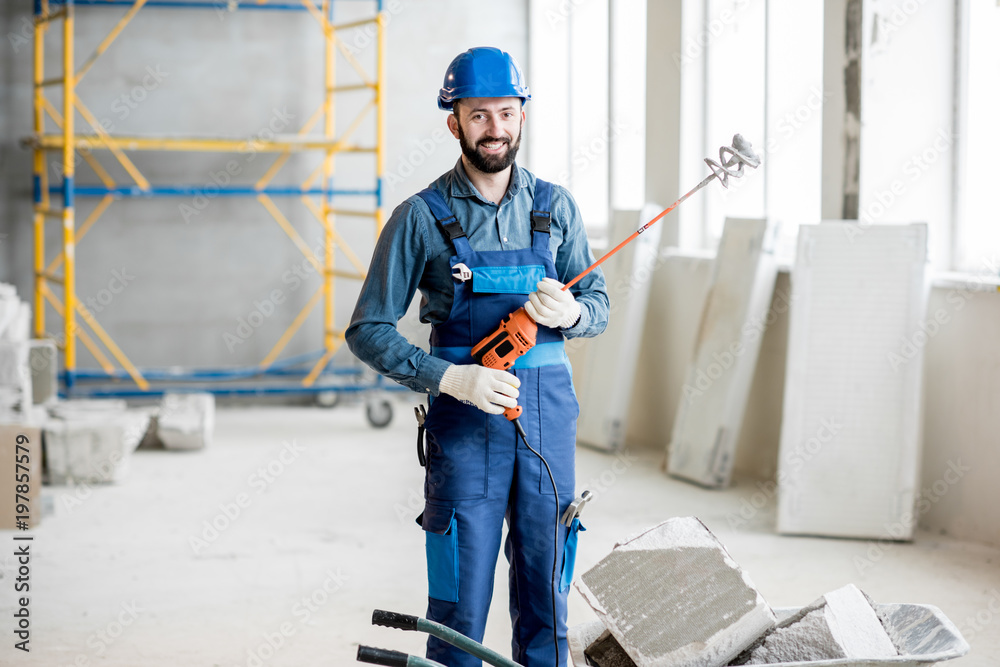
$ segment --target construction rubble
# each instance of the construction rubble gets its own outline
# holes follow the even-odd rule
[[[952,648],[949,643],[964,643],[954,626],[933,607],[918,605],[877,605],[851,583],[798,610],[773,610],[725,548],[698,518],[688,517],[670,519],[616,545],[610,554],[581,576],[576,586],[600,620],[570,629],[570,647],[576,667],[717,667],[811,662],[853,661],[876,662],[897,660],[911,644],[926,644],[927,633],[939,638],[941,651]]]
[[[31,310],[29,304],[20,299],[12,285],[0,283],[0,427],[13,432],[30,434],[31,461],[39,466],[39,476],[49,484],[70,485],[120,482],[126,478],[132,453],[139,446],[186,450],[202,449],[210,443],[214,429],[215,404],[213,395],[208,393],[165,394],[158,406],[129,407],[123,399],[65,399],[58,396],[58,349],[55,339],[30,339]],[[14,527],[6,517],[0,517],[0,529]],[[32,485],[32,502],[41,485]],[[36,522],[40,512],[32,512]]]

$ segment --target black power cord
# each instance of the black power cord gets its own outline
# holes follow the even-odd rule
[[[551,581],[553,636],[555,647],[556,667],[562,667],[560,661],[558,634],[558,621],[556,605],[556,577],[558,558],[558,539],[560,528],[560,505],[558,492],[554,477],[548,463],[543,456],[528,443],[525,432],[517,417],[511,420],[524,445],[537,457],[545,467],[551,482],[554,493],[556,506],[552,572]]]

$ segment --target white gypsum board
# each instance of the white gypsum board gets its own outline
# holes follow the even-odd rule
[[[625,441],[627,419],[639,357],[642,332],[644,328],[652,275],[657,265],[661,226],[654,224],[602,265],[605,273],[610,304],[610,315],[607,328],[602,334],[583,343],[575,357],[584,372],[576,386],[581,412],[577,428],[577,439],[580,444],[611,451],[621,448]],[[616,211],[612,221],[611,243],[616,244],[653,218],[661,209],[653,204],[648,204],[640,211]]]
[[[710,487],[723,487],[729,484],[740,430],[766,324],[767,311],[772,298],[777,270],[769,245],[767,220],[754,219],[727,219],[714,264],[712,281],[703,309],[692,359],[687,370],[668,449],[668,471],[672,475]]]
[[[912,340],[923,319],[926,306],[927,225],[923,224],[858,226],[855,222],[835,222],[800,226],[797,258],[793,270],[784,407],[778,467],[778,532],[861,538],[910,539],[915,522],[913,510],[919,476],[922,364],[922,348],[908,358],[901,357],[903,341]]]

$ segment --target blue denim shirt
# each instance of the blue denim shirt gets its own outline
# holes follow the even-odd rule
[[[420,321],[434,325],[445,321],[450,313],[455,290],[449,262],[455,251],[423,200],[415,195],[398,205],[381,233],[345,339],[353,353],[379,373],[418,392],[439,394],[439,381],[451,362],[434,357],[408,341],[396,330],[396,324],[405,313],[417,290],[421,291]],[[519,249],[531,246],[531,213],[536,176],[514,163],[509,187],[499,206],[484,198],[469,180],[460,158],[455,168],[431,184],[441,192],[466,233],[472,248],[479,251]],[[559,281],[566,283],[594,262],[577,205],[565,187],[552,186],[550,245]],[[570,289],[581,306],[581,318],[575,326],[561,331],[567,338],[595,336],[605,330],[610,310],[603,273],[598,267]]]

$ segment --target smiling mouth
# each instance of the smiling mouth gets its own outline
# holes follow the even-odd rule
[[[487,142],[483,141],[479,143],[480,147],[484,148],[488,152],[494,153],[498,152],[509,144],[505,141],[491,141]]]

